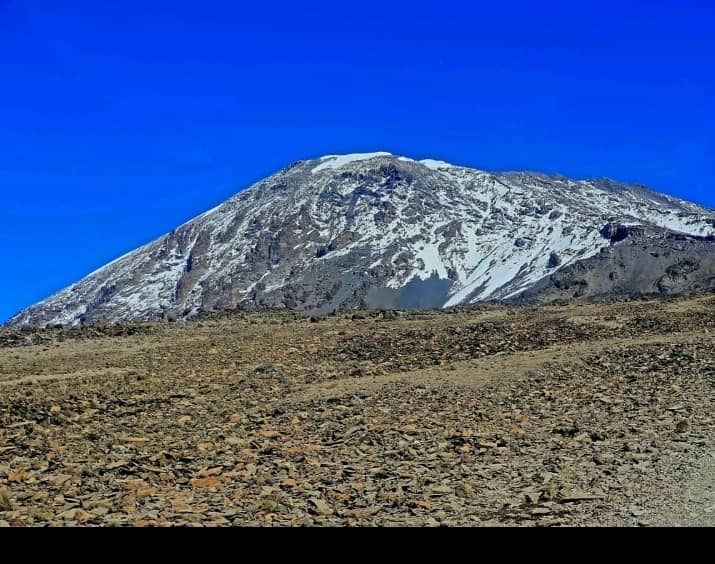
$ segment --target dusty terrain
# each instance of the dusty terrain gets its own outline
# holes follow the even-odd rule
[[[715,294],[675,300],[527,308],[489,306],[449,313],[350,313],[310,320],[293,313],[239,313],[206,317],[196,322],[31,331],[0,329],[0,526],[74,525],[101,526],[410,525],[715,525],[715,349]]]

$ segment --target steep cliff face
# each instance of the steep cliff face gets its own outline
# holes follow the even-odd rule
[[[17,325],[73,324],[162,318],[170,312],[182,317],[201,311],[232,308],[283,307],[326,312],[337,308],[370,307],[433,308],[490,300],[512,299],[553,274],[597,255],[619,237],[606,230],[638,225],[703,237],[715,234],[715,212],[646,189],[605,180],[577,181],[534,173],[490,173],[431,160],[419,161],[382,153],[322,157],[295,163],[153,242],[117,260],[48,299],[17,314],[9,323]]]

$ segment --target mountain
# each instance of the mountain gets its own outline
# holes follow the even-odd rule
[[[12,325],[76,324],[153,319],[171,316],[187,317],[201,311],[235,308],[285,307],[325,313],[338,308],[423,308],[446,307],[486,300],[531,300],[604,295],[616,287],[625,293],[651,290],[662,293],[689,291],[688,276],[697,271],[698,287],[714,284],[711,256],[715,242],[715,211],[645,189],[604,179],[578,180],[529,172],[491,173],[432,160],[417,161],[384,153],[328,156],[297,162],[156,240],[116,260],[54,296],[17,314],[8,322]],[[617,250],[637,239],[641,250],[627,253]],[[649,250],[667,240],[680,252],[673,249]],[[651,257],[647,271],[638,271],[642,257]],[[675,267],[675,281],[659,280]],[[681,268],[677,265],[684,260],[699,263]],[[578,278],[583,267],[592,274]]]

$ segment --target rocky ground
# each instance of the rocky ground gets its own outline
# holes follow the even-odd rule
[[[339,525],[524,525],[715,525],[715,349],[715,294],[675,300],[526,308],[494,306],[440,313],[363,312],[309,319],[289,312],[218,314],[193,322],[43,331],[0,330],[0,526]]]

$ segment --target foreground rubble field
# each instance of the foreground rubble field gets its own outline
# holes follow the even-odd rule
[[[536,308],[481,307],[467,312],[403,314],[363,312],[309,320],[288,312],[220,314],[188,323],[23,332],[0,328],[0,526],[58,526],[455,525],[715,525],[715,297],[711,294],[688,299]]]

